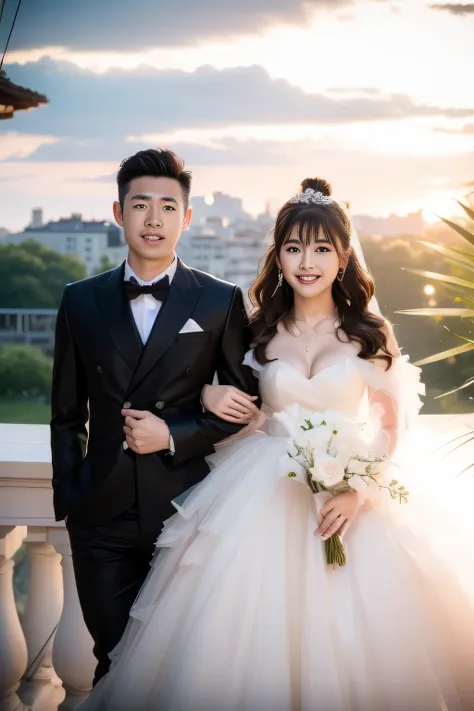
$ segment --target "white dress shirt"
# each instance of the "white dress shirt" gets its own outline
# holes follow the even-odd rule
[[[143,343],[146,344],[157,317],[162,306],[162,302],[158,300],[151,294],[143,294],[130,301],[131,310],[138,330]],[[176,256],[171,265],[164,271],[156,276],[150,281],[145,281],[137,276],[127,262],[125,263],[124,280],[128,282],[132,276],[141,286],[150,285],[167,276],[171,282],[176,272],[178,262]],[[173,438],[170,436],[170,442],[169,449],[171,454],[175,453]],[[129,447],[124,441],[124,448]]]
[[[135,299],[131,300],[130,305],[135,322],[143,343],[146,344],[156,319],[163,303],[150,294],[142,294]],[[172,264],[166,270],[149,281],[145,281],[137,276],[127,262],[125,263],[124,280],[128,282],[132,276],[141,286],[150,285],[168,276],[170,284],[174,276],[177,268],[177,259],[175,258]]]

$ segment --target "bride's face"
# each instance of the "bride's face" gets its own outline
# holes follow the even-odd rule
[[[312,298],[331,288],[339,269],[343,265],[334,245],[326,237],[321,228],[316,239],[307,244],[300,241],[297,225],[282,246],[279,257],[279,265],[282,270],[284,278],[296,293],[306,298]]]

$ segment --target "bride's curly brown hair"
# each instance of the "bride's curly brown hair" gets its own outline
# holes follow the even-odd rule
[[[274,229],[274,238],[264,258],[262,269],[250,288],[249,295],[253,308],[251,323],[255,358],[262,366],[270,361],[266,355],[266,347],[276,334],[279,322],[289,330],[294,323],[294,299],[293,290],[285,280],[275,292],[278,280],[278,269],[277,258],[294,228],[298,230],[299,239],[304,244],[310,244],[322,232],[334,247],[341,259],[347,261],[343,279],[333,281],[332,294],[339,315],[339,324],[337,335],[340,341],[340,331],[344,332],[349,339],[360,344],[359,358],[365,359],[380,357],[387,361],[389,368],[393,359],[387,348],[387,336],[384,330],[385,320],[368,310],[369,302],[374,293],[374,281],[362,267],[350,244],[351,228],[349,219],[343,208],[336,201],[330,204],[294,203],[287,201],[278,213]],[[333,193],[330,184],[322,178],[306,178],[301,185],[301,191],[305,192],[309,188],[328,196]]]

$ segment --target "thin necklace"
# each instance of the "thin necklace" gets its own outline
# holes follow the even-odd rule
[[[304,349],[308,354],[310,349],[309,347],[311,343],[313,343],[318,335],[333,335],[333,332],[329,333],[321,333],[315,330],[321,323],[330,319],[337,323],[338,318],[336,314],[336,316],[330,316],[324,317],[317,322],[313,328],[311,328],[312,334],[309,340],[304,344]],[[299,328],[300,332],[301,334],[301,330]]]

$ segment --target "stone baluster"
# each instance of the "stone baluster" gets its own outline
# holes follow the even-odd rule
[[[44,702],[48,698],[48,706],[57,705],[64,697],[61,681],[55,673],[52,661],[52,652],[55,631],[59,621],[63,605],[63,582],[60,562],[61,557],[47,540],[47,528],[28,526],[28,535],[25,541],[29,557],[30,573],[28,593],[22,623],[28,650],[28,664],[24,682],[19,693],[23,701],[32,705],[41,697]]]
[[[63,574],[64,596],[64,603],[53,646],[53,664],[56,672],[62,680],[66,695],[64,700],[60,706],[61,711],[68,711],[76,708],[88,694],[92,686],[92,682],[96,661],[92,652],[93,643],[84,623],[77,593],[68,534],[65,528],[57,528],[48,530],[48,540],[62,557],[61,563]]]
[[[20,548],[27,533],[26,526],[0,526],[0,533],[0,676],[0,711],[20,711],[25,708],[17,694],[21,678],[27,666],[27,648],[25,639],[16,610],[13,587],[13,573],[14,563],[12,558],[16,551]]]

